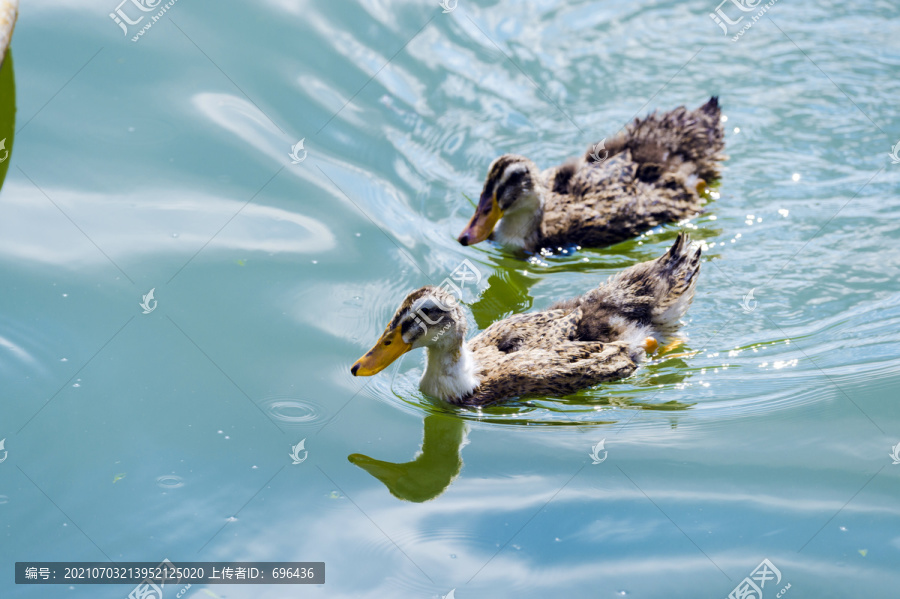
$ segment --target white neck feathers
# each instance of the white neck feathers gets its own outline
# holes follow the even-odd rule
[[[474,356],[465,343],[462,342],[457,346],[437,345],[426,348],[427,359],[426,370],[420,382],[420,389],[427,394],[448,401],[464,397],[470,394],[478,387],[477,366]]]
[[[540,226],[543,216],[543,200],[539,190],[535,190],[521,196],[516,200],[515,204],[506,211],[498,222],[494,232],[494,239],[500,244],[511,247],[530,249],[537,241],[540,233]]]

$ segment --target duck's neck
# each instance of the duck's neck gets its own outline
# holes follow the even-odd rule
[[[519,197],[516,202],[503,216],[498,222],[494,232],[494,240],[502,245],[518,249],[533,250],[538,245],[540,238],[540,225],[543,218],[543,190],[536,186],[535,190]]]
[[[477,388],[480,382],[477,375],[477,363],[473,354],[462,338],[426,348],[427,361],[425,372],[420,382],[420,389],[427,394],[441,399],[445,401],[453,402],[470,394]]]

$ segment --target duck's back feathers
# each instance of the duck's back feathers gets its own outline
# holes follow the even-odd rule
[[[584,342],[575,338],[583,314],[580,309],[570,310],[552,310],[515,316],[492,325],[468,343],[479,366],[480,386],[472,393],[453,402],[462,405],[486,405],[513,397],[536,396],[564,396],[605,381],[614,380],[630,375],[637,366],[637,362],[625,343]]]
[[[590,246],[606,246],[631,238],[652,227],[694,216],[701,210],[703,200],[697,190],[699,182],[712,182],[720,177],[718,162],[724,159],[724,136],[718,99],[713,97],[705,104],[692,112],[683,107],[661,114],[654,113],[643,119],[637,119],[606,143],[603,150],[593,145],[583,156],[543,172],[542,176],[549,193],[544,205],[540,244],[550,248],[571,244]]]
[[[605,145],[611,156],[627,151],[631,152],[632,158],[638,166],[638,172],[641,179],[650,182],[658,179],[667,172],[681,172],[685,175],[694,175],[709,182],[719,178],[718,163],[724,159],[724,132],[721,122],[721,112],[717,97],[713,96],[707,103],[692,111],[688,110],[683,106],[662,114],[654,113],[643,119],[636,119]],[[584,157],[586,162],[590,162],[593,150],[589,148]]]
[[[632,158],[630,149],[598,163],[585,166],[568,178],[568,188],[566,194],[552,193],[545,203],[541,229],[541,246],[551,248],[575,243],[589,247],[603,247],[631,238],[655,226],[693,215],[699,210],[700,200],[695,191],[679,181],[671,181],[648,183],[639,178],[638,165]]]
[[[503,321],[495,322],[470,341],[470,345],[473,351],[489,347],[506,354],[513,353],[523,346],[531,348],[550,348],[575,339],[581,312],[577,310],[547,310],[545,311],[513,315]]]

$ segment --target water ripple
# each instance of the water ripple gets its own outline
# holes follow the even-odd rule
[[[313,422],[319,419],[320,415],[320,407],[311,402],[290,397],[280,396],[274,396],[262,400],[261,404],[264,410],[276,420],[288,424],[305,424]]]
[[[169,490],[183,487],[185,483],[181,477],[174,475],[164,475],[157,478],[157,485],[161,488]]]

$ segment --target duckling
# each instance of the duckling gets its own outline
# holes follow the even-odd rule
[[[563,396],[599,383],[629,376],[646,356],[656,350],[659,338],[673,333],[692,300],[700,266],[700,248],[692,245],[684,232],[662,257],[627,268],[586,294],[554,304],[547,310],[515,315],[495,323],[466,343],[467,323],[465,314],[451,293],[442,287],[427,286],[408,294],[374,347],[351,367],[353,376],[371,376],[381,371],[403,354],[419,346],[426,349],[426,367],[419,387],[424,393],[454,405],[477,406],[493,404],[516,397],[539,396]]]
[[[603,247],[629,239],[657,225],[680,220],[698,214],[703,203],[701,195],[707,184],[719,178],[718,162],[725,159],[721,113],[717,97],[693,111],[681,107],[661,115],[654,113],[642,120],[636,119],[612,139],[596,143],[582,156],[541,172],[531,159],[515,154],[504,155],[492,161],[475,214],[457,240],[464,246],[475,244],[489,238],[510,249],[530,252],[567,246]]]

